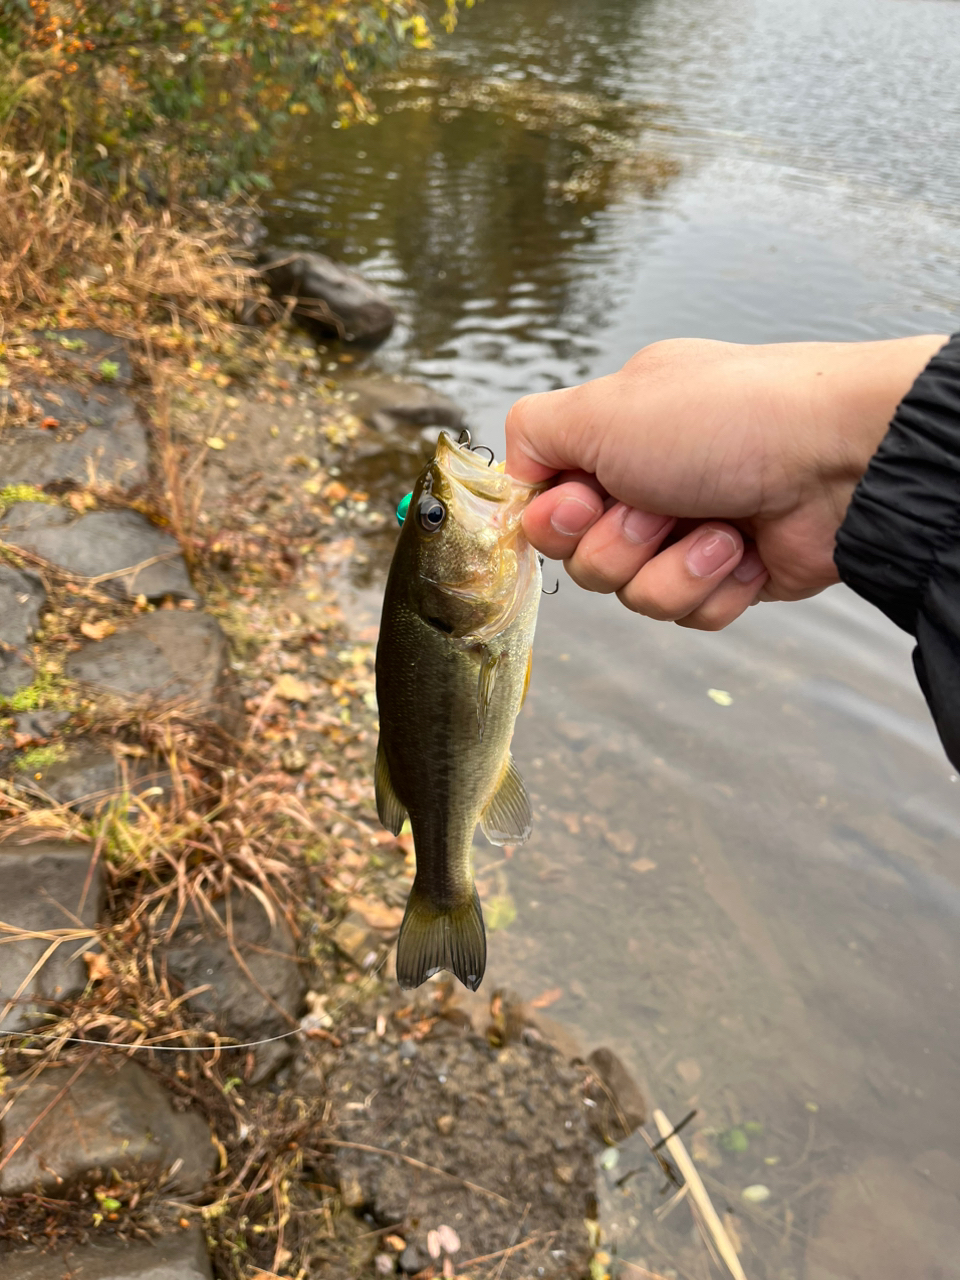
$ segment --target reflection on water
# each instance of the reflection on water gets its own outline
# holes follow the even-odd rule
[[[700,1108],[689,1138],[721,1211],[730,1206],[750,1279],[881,1280],[960,1277],[960,1143],[955,1106],[960,968],[960,798],[912,679],[908,639],[842,588],[799,606],[761,606],[720,636],[649,624],[567,584],[542,606],[535,676],[515,744],[538,814],[533,841],[486,878],[494,893],[512,895],[517,919],[491,937],[490,985],[505,981],[528,997],[563,988],[550,1013],[620,1051],[672,1115]],[[818,0],[790,7],[768,0],[485,0],[438,56],[410,66],[382,92],[380,127],[297,138],[280,158],[273,235],[360,264],[398,299],[403,322],[376,362],[437,381],[462,402],[485,440],[500,446],[504,411],[518,394],[609,372],[646,341],[681,333],[748,341],[825,337],[851,339],[956,328],[960,190],[960,7],[931,0]],[[605,1222],[620,1257],[699,1279],[710,1272],[683,1206],[660,1222],[650,1212],[663,1201],[655,1168],[628,1144],[606,1178]],[[768,1199],[748,1205],[740,1191],[761,1183]]]

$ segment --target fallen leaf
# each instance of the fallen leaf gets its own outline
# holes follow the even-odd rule
[[[223,451],[226,447],[226,442],[221,438],[217,436],[206,437],[205,442],[208,447],[216,451]]]
[[[53,417],[48,416],[43,418],[39,424],[41,428],[49,430],[58,428],[60,424],[59,420]]]
[[[580,820],[576,814],[560,814],[561,821],[571,835],[579,835],[581,830]]]
[[[84,952],[83,959],[87,967],[88,980],[93,983],[103,981],[111,976],[111,969],[106,955],[102,953]]]
[[[563,987],[558,987],[544,991],[536,997],[529,1001],[529,1007],[536,1009],[543,1009],[549,1007],[562,997],[563,993]]]
[[[516,919],[517,913],[516,906],[512,897],[509,893],[497,894],[489,900],[485,914],[487,930],[491,932],[508,927]]]
[[[82,622],[80,626],[80,630],[83,635],[89,639],[96,641],[100,641],[117,631],[114,623],[104,618],[98,622]]]
[[[288,701],[309,702],[313,692],[312,687],[306,682],[286,672],[279,678],[274,686],[274,694]]]
[[[404,915],[404,907],[391,907],[375,900],[370,900],[351,895],[349,899],[349,907],[358,913],[370,927],[382,930],[391,930],[399,928]]]
[[[749,1203],[757,1204],[762,1203],[770,1198],[771,1192],[769,1188],[762,1184],[753,1184],[743,1189],[741,1193],[741,1198]]]
[[[406,1247],[406,1242],[402,1237],[392,1234],[385,1237],[385,1244],[397,1252],[403,1252]]]
[[[630,864],[631,868],[637,872],[642,874],[656,869],[658,863],[647,857],[641,857]]]
[[[733,699],[732,695],[728,692],[720,689],[711,688],[707,690],[707,696],[719,706],[727,707],[732,705]]]
[[[427,1235],[427,1249],[430,1257],[436,1260],[440,1258],[442,1251],[438,1232],[432,1228]]]

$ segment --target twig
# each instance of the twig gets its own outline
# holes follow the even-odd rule
[[[514,1253],[526,1248],[531,1244],[541,1239],[547,1240],[553,1237],[557,1232],[552,1232],[545,1236],[537,1232],[526,1239],[513,1245],[489,1254],[475,1257],[462,1262],[457,1262],[457,1268],[462,1271],[467,1267],[501,1258],[506,1259]]]
[[[689,1193],[725,1264],[735,1280],[746,1280],[746,1276],[728,1235],[710,1199],[698,1172],[681,1139],[675,1134],[673,1125],[661,1110],[654,1109],[652,1117],[661,1135],[666,1141],[666,1147],[689,1188]]]
[[[327,1145],[341,1148],[357,1150],[390,1157],[401,1161],[421,1170],[448,1178],[475,1192],[489,1197],[509,1206],[512,1202],[499,1194],[437,1167],[427,1164],[405,1154],[367,1144],[324,1138],[322,1142]]]

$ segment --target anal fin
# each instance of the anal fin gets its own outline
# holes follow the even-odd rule
[[[522,779],[511,757],[508,757],[507,764],[496,791],[481,816],[480,824],[485,836],[492,844],[501,845],[525,842],[532,830],[532,807]]]
[[[378,815],[382,825],[394,835],[399,835],[407,816],[405,808],[397,796],[393,786],[382,742],[378,742],[375,769],[375,790]]]

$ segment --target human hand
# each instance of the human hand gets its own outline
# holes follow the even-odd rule
[[[897,405],[947,337],[928,335],[868,343],[807,343],[749,346],[697,340],[665,340],[643,349],[617,373],[572,388],[529,396],[515,403],[507,419],[507,471],[532,484],[557,476],[556,485],[532,501],[524,516],[524,529],[532,544],[546,556],[564,561],[571,578],[590,591],[615,593],[628,608],[648,616],[710,631],[725,627],[757,600],[796,600],[815,594],[838,580],[833,561],[835,538],[856,485],[886,432]]]

